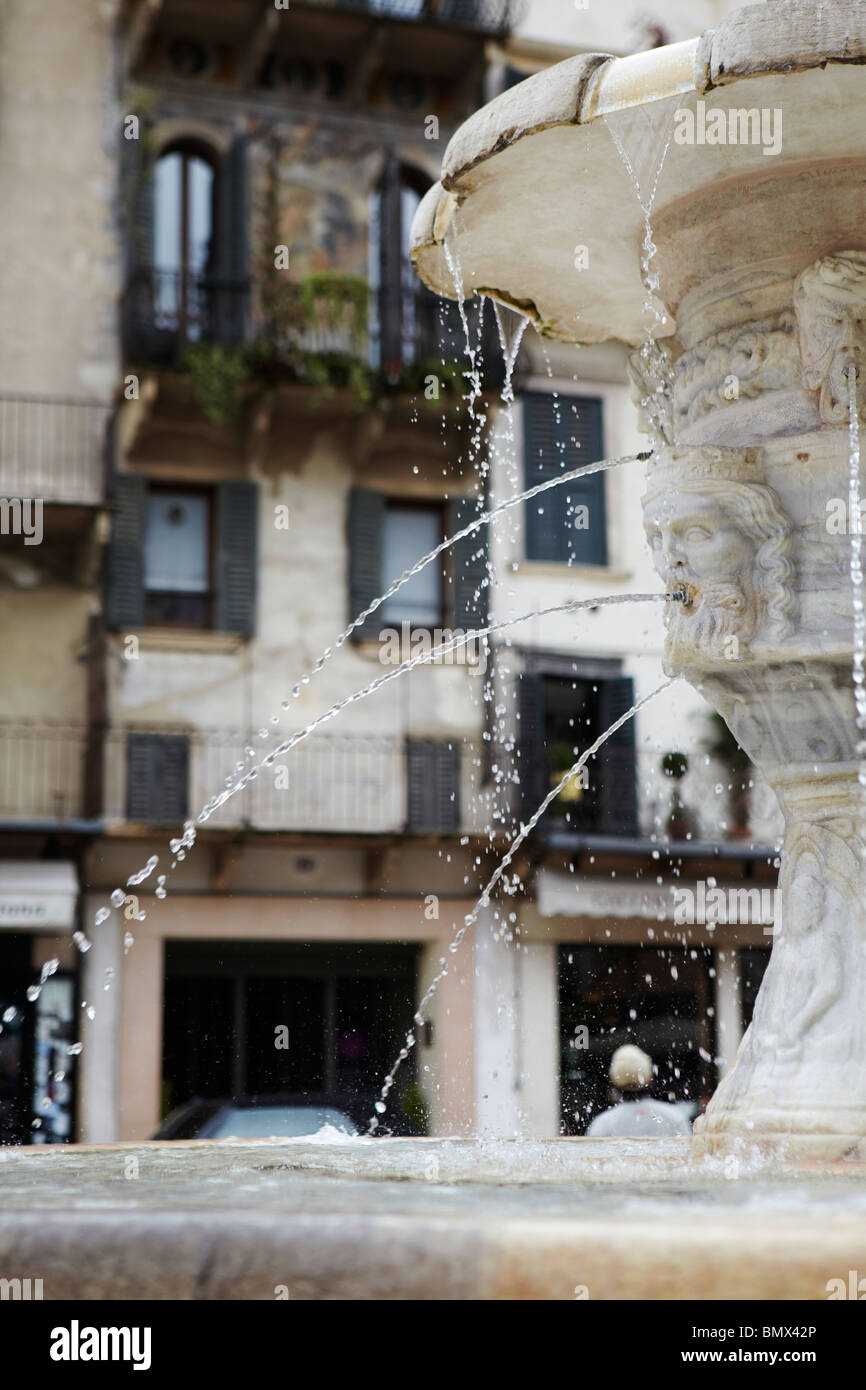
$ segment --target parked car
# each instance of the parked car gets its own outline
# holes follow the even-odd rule
[[[152,1137],[157,1140],[248,1138],[297,1138],[314,1135],[326,1125],[348,1136],[359,1135],[359,1128],[346,1112],[341,1099],[320,1094],[247,1096],[223,1099],[192,1099],[170,1113]]]

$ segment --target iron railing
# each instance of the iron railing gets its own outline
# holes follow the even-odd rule
[[[221,280],[183,272],[142,269],[132,276],[125,295],[124,318],[125,349],[128,359],[166,365],[178,362],[186,346],[193,343],[248,344],[263,350],[263,361],[272,356],[300,364],[307,355],[359,361],[389,382],[397,384],[421,364],[464,362],[466,355],[464,330],[458,304],[433,294],[419,282],[408,283],[395,298],[370,290],[366,322],[359,323],[356,305],[348,299],[343,307],[332,292],[315,297],[299,319],[289,314],[285,325],[267,317],[253,282]],[[465,306],[473,347],[481,345],[484,381],[493,385],[501,378],[501,360],[492,308],[487,307],[479,336],[477,300]]]
[[[89,505],[98,505],[104,498],[111,407],[103,402],[89,399],[1,393],[0,398],[0,496],[39,499],[48,502]]]
[[[82,816],[84,810],[85,762],[88,743],[84,727],[55,724],[5,722],[0,725],[0,821],[22,822],[35,821],[65,821]]]
[[[161,364],[173,363],[186,344],[208,342],[227,344],[243,343],[249,336],[250,312],[250,281],[223,279],[191,272],[166,270],[147,267],[133,271],[124,296],[123,323],[126,355],[132,359]]]

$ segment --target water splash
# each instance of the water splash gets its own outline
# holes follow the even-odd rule
[[[533,830],[549,806],[570,782],[579,775],[585,765],[610,737],[634,717],[639,710],[674,683],[674,679],[668,679],[639,700],[603,732],[569,769],[548,793],[531,817],[511,843],[472,909],[466,916],[449,945],[449,953],[456,954],[467,932],[476,922],[480,913],[489,903],[491,895],[520,847]],[[375,1113],[369,1121],[368,1133],[374,1134],[379,1124],[379,1118],[387,1109],[387,1101],[400,1067],[416,1043],[415,1030],[409,1030],[395,1061],[385,1078],[378,1099],[374,1105]],[[448,962],[443,957],[440,971],[435,975],[421,1000],[413,1019],[414,1027],[422,1027],[426,1022],[424,1011],[435,995],[441,982],[448,974]]]

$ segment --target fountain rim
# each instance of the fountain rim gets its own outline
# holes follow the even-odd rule
[[[410,260],[420,279],[443,298],[458,298],[424,263],[425,253],[440,251],[459,206],[473,192],[472,172],[525,138],[556,127],[585,126],[618,112],[679,97],[696,97],[752,79],[824,69],[829,65],[866,65],[866,0],[836,0],[820,8],[811,0],[767,0],[734,12],[720,26],[696,38],[625,57],[602,53],[584,53],[567,59],[516,84],[471,115],[452,136],[443,156],[441,178],[427,192],[416,211],[410,235]],[[533,306],[508,300],[494,291],[490,296],[537,319]]]

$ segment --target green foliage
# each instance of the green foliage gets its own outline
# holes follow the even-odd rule
[[[709,717],[712,734],[702,742],[703,750],[711,757],[716,759],[734,772],[742,772],[750,767],[751,761],[747,753],[740,747],[721,715],[713,711]]]
[[[225,424],[236,416],[239,406],[239,386],[250,377],[250,369],[245,348],[238,346],[228,346],[216,343],[195,343],[186,345],[181,355],[180,368],[191,376],[196,398],[206,418],[213,424]]]
[[[676,751],[668,751],[661,760],[661,769],[666,776],[678,781],[682,779],[688,771],[688,758],[686,754]]]
[[[420,1085],[416,1082],[412,1082],[407,1087],[401,1106],[402,1112],[419,1131],[426,1134],[429,1124],[429,1109]]]

